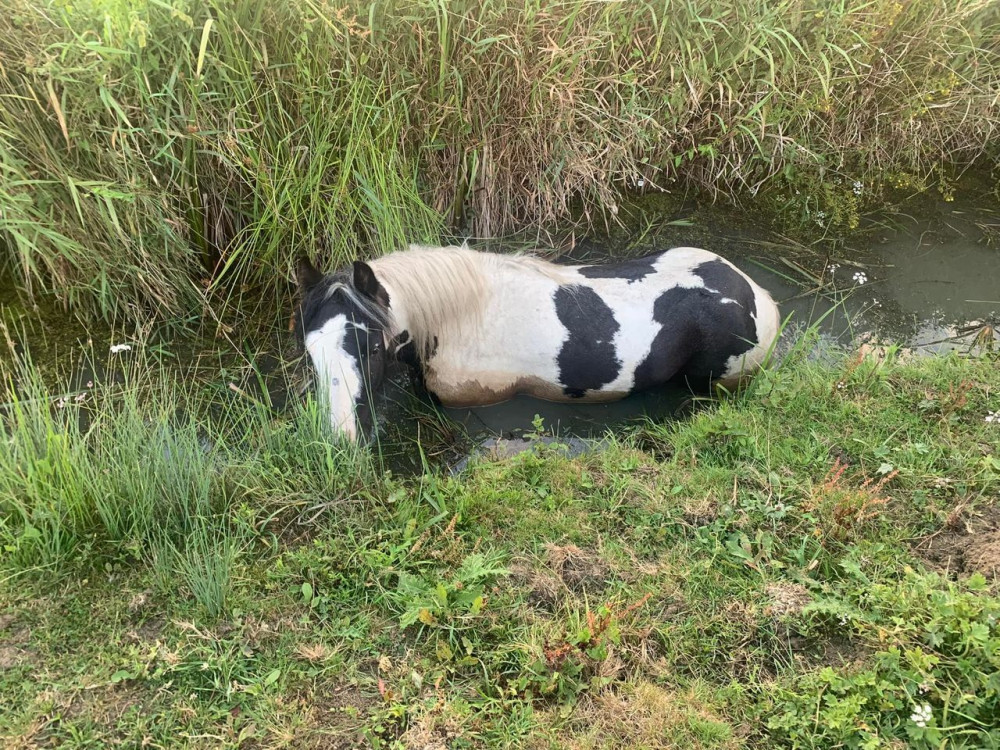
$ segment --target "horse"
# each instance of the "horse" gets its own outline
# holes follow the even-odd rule
[[[390,359],[409,364],[429,393],[445,406],[464,407],[494,404],[522,394],[553,401],[607,402],[671,382],[680,382],[695,390],[717,388],[736,389],[760,367],[780,330],[779,310],[769,293],[720,255],[699,248],[679,247],[614,264],[561,265],[528,254],[510,255],[477,251],[465,246],[434,247],[415,245],[368,262],[361,261],[326,276],[305,257],[299,259],[296,270],[299,299],[296,326],[315,369],[320,395],[334,432],[355,442],[373,426],[372,395],[380,386]]]

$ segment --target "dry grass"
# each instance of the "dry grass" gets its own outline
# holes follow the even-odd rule
[[[678,692],[650,682],[624,683],[619,690],[584,697],[570,721],[553,731],[555,745],[544,745],[578,750],[595,750],[599,748],[692,749],[705,747],[734,748],[741,744],[713,709],[709,696],[697,687]]]

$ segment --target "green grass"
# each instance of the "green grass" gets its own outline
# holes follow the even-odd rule
[[[364,456],[327,443],[311,401],[278,415],[243,397],[221,402],[138,356],[123,384],[94,387],[86,425],[76,426],[80,403],[53,410],[30,366],[18,376],[28,384],[2,413],[6,437],[0,449],[0,588],[1,738],[11,746],[177,746],[574,747],[994,747],[1000,742],[1000,605],[996,551],[1000,542],[1000,440],[987,415],[998,410],[1000,372],[994,355],[906,360],[892,352],[819,364],[799,355],[760,376],[748,392],[671,424],[650,424],[610,439],[607,450],[571,460],[552,445],[507,461],[480,460],[457,478],[434,472],[404,479],[381,472]],[[925,727],[911,717],[926,704],[931,708]]]
[[[636,427],[608,438],[606,450],[571,460],[551,444],[507,461],[478,460],[458,478],[428,467],[420,476],[392,476],[382,456],[331,442],[314,399],[279,409],[232,384],[244,373],[267,383],[252,357],[172,370],[170,345],[139,346],[87,387],[69,388],[21,357],[0,358],[0,738],[5,746],[620,747],[1000,747],[999,426],[985,417],[1000,410],[997,356],[906,360],[898,353],[812,362],[799,350],[742,394],[679,422]],[[328,265],[461,231],[487,237],[576,217],[604,219],[637,183],[712,191],[820,229],[854,225],[861,211],[899,190],[950,189],[964,167],[996,164],[999,10],[997,2],[745,3],[467,3],[183,2],[15,2],[0,19],[0,275],[66,303],[71,312],[139,323],[138,342],[154,321],[218,317],[254,300],[262,283],[281,286],[297,253],[319,255]],[[444,454],[453,425],[423,410],[424,455]],[[215,335],[239,334],[219,321]]]
[[[161,318],[201,312],[206,287],[228,294],[237,279],[271,283],[289,278],[290,260],[301,251],[319,255],[330,265],[454,231],[488,237],[578,216],[594,221],[613,213],[621,194],[637,185],[702,189],[756,205],[812,226],[854,225],[861,210],[897,189],[950,188],[954,177],[970,164],[996,165],[999,9],[992,0],[845,3],[688,0],[667,3],[507,2],[324,3],[315,0],[188,3],[14,0],[0,22],[0,259],[30,292],[51,292],[82,314],[153,313]]]

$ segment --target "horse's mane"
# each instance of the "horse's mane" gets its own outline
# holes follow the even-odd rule
[[[393,324],[391,314],[386,308],[359,292],[353,285],[350,272],[343,270],[326,277],[307,293],[301,304],[300,321],[305,322],[312,318],[316,311],[329,299],[339,293],[343,298],[356,307],[365,315],[373,319],[377,324],[390,329]]]
[[[390,308],[399,303],[405,311],[409,333],[421,357],[433,349],[433,337],[460,333],[464,327],[478,325],[493,293],[490,278],[504,268],[514,265],[528,267],[561,283],[567,281],[558,266],[529,255],[506,255],[474,251],[466,246],[434,247],[411,245],[407,251],[388,254],[372,262],[372,268],[390,290]]]

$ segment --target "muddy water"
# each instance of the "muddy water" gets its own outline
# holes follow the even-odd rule
[[[1000,325],[1000,209],[995,198],[984,192],[958,196],[955,202],[924,198],[907,213],[885,211],[867,219],[856,232],[801,244],[773,234],[746,212],[652,197],[639,199],[623,209],[624,227],[583,240],[556,257],[561,262],[608,262],[678,245],[702,246],[730,259],[772,293],[790,322],[783,337],[787,346],[805,326],[818,321],[826,339],[847,343],[865,334],[928,351],[971,346],[971,336],[985,324]],[[382,448],[404,464],[417,462],[416,442],[431,457],[454,458],[463,445],[480,442],[488,436],[516,436],[532,430],[535,415],[543,417],[545,428],[562,436],[592,436],[638,419],[671,417],[690,395],[681,388],[665,388],[603,405],[554,404],[524,397],[477,409],[436,409],[427,399],[416,396],[409,375],[398,369],[376,400]],[[269,310],[270,322],[259,327],[241,306],[231,334],[220,336],[218,330],[195,340],[160,334],[151,338],[165,362],[177,364],[219,393],[219,398],[266,397],[278,410],[290,395],[285,391],[289,373],[295,382],[302,369],[285,367],[292,349],[276,302]],[[0,280],[0,330],[28,343],[35,363],[72,373],[71,389],[85,389],[92,380],[103,379],[109,345],[134,338],[104,328],[79,326],[53,305],[26,306],[11,285]],[[238,331],[269,330],[266,339],[245,342]]]

